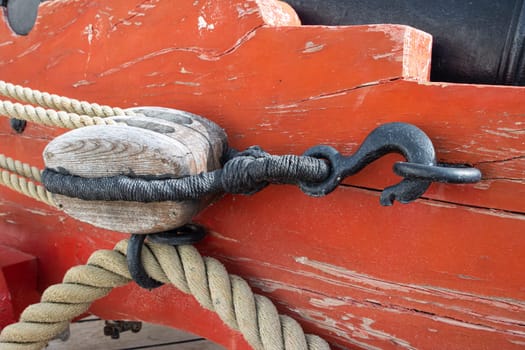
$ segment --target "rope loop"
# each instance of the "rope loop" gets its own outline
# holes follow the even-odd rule
[[[162,244],[166,244],[174,247],[182,245],[187,245],[196,243],[203,239],[207,233],[205,229],[201,226],[193,224],[187,224],[179,228],[168,231],[152,234],[132,234],[130,238],[127,250],[127,260],[128,266],[132,279],[141,287],[150,290],[162,286],[164,283],[158,281],[148,275],[142,261],[142,250],[146,238],[151,242]]]
[[[224,164],[222,171],[222,176],[221,180],[222,186],[225,192],[236,194],[243,194],[250,195],[258,192],[270,184],[263,178],[258,171],[256,160],[270,157],[270,154],[264,151],[258,146],[252,146],[247,149],[234,155],[233,157]]]
[[[328,343],[315,335],[306,334],[299,323],[289,317],[279,314],[273,303],[267,297],[253,293],[247,282],[239,276],[228,274],[224,265],[214,258],[204,257],[191,245],[174,246],[145,242],[141,255],[145,270],[149,276],[163,283],[170,283],[183,292],[194,296],[202,307],[215,313],[229,327],[240,332],[254,350],[330,350]],[[130,283],[131,275],[127,268],[126,255],[130,241],[124,240],[115,245],[114,250],[99,250],[93,253],[86,264],[73,267],[65,274],[62,283],[51,286],[45,290],[39,303],[33,305],[25,310],[19,322],[5,327],[0,334],[0,348],[17,350],[41,349],[65,329],[71,320],[85,312],[94,301],[107,295],[114,288]]]

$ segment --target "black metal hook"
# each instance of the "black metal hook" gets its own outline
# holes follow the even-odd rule
[[[152,234],[132,234],[129,240],[127,251],[127,262],[131,277],[140,287],[147,289],[153,289],[161,286],[164,284],[150,277],[145,270],[141,257],[142,250],[146,237],[151,241],[157,243],[168,244],[173,246],[189,244],[193,244],[203,239],[206,235],[206,230],[201,226],[193,224],[188,224],[173,230]]]
[[[303,155],[327,160],[331,168],[331,172],[327,179],[319,183],[300,183],[301,190],[310,196],[322,196],[331,192],[341,183],[343,179],[358,172],[372,162],[389,153],[400,153],[406,158],[407,162],[399,162],[394,165],[394,171],[405,178],[399,183],[386,188],[382,192],[380,200],[381,205],[388,206],[392,205],[394,200],[404,203],[408,203],[420,197],[428,188],[433,181],[456,183],[472,183],[480,180],[481,174],[478,169],[437,165],[434,147],[430,139],[422,130],[411,124],[396,122],[381,125],[369,134],[355,154],[345,157],[332,147],[328,146],[315,146],[306,151]]]

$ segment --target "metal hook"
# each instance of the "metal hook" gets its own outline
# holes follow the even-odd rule
[[[129,240],[128,244],[126,257],[129,271],[132,278],[141,288],[150,289],[158,288],[164,284],[150,277],[145,270],[141,257],[142,250],[146,237],[151,241],[157,243],[173,245],[174,246],[188,244],[193,244],[204,238],[206,234],[206,230],[201,226],[193,224],[188,224],[179,228],[164,232],[152,234],[132,234]]]
[[[307,150],[303,155],[327,160],[331,168],[331,172],[327,179],[319,183],[300,183],[301,190],[310,196],[322,196],[331,192],[347,177],[357,173],[372,162],[389,153],[400,153],[406,158],[407,162],[399,162],[394,165],[394,171],[405,178],[400,183],[386,188],[382,192],[380,199],[381,205],[388,206],[392,205],[394,200],[404,203],[408,203],[420,197],[428,188],[433,181],[456,183],[472,183],[480,180],[481,174],[478,169],[437,165],[434,147],[430,139],[422,130],[411,124],[397,122],[381,125],[369,134],[355,154],[345,157],[332,147],[328,146],[316,146]]]

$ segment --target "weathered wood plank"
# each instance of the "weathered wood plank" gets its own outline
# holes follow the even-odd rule
[[[394,121],[410,122],[422,128],[434,142],[441,162],[474,164],[483,171],[484,180],[478,185],[455,186],[436,184],[416,203],[385,208],[378,206],[378,190],[398,180],[390,168],[396,156],[386,157],[349,180],[331,195],[320,199],[307,198],[294,187],[271,187],[252,197],[227,196],[197,217],[213,232],[198,248],[221,259],[234,272],[247,277],[258,290],[274,299],[282,311],[296,315],[309,330],[326,336],[334,345],[344,348],[386,349],[401,348],[433,349],[518,348],[525,344],[524,244],[525,220],[525,145],[523,141],[525,88],[428,83],[430,37],[409,27],[390,26],[328,27],[266,26],[253,1],[90,1],[44,2],[37,28],[28,38],[13,38],[0,28],[0,65],[4,79],[71,96],[119,106],[155,105],[176,107],[208,117],[226,129],[233,147],[241,148],[257,144],[274,153],[300,153],[318,143],[329,144],[348,154],[353,152],[368,133],[379,124]],[[85,225],[6,190],[0,188],[0,241],[39,256],[42,286],[58,281],[68,266],[84,262],[92,250],[111,247],[122,235]],[[109,297],[94,304],[93,311],[107,318],[135,317],[190,330],[231,348],[248,348],[237,333],[227,329],[216,316],[198,307],[195,301],[167,286],[149,293],[132,285],[113,291]],[[13,134],[5,121],[0,121],[0,134],[8,155],[38,165],[46,141],[64,131],[30,125],[22,136]]]
[[[48,169],[84,178],[96,178],[122,175],[152,179],[175,178],[216,170],[221,167],[221,161],[227,145],[226,135],[222,129],[215,124],[189,113],[163,108],[151,108],[147,109],[136,109],[137,113],[147,113],[151,115],[128,117],[117,117],[112,119],[127,125],[115,125],[110,128],[95,126],[73,130],[54,139],[46,147],[43,153],[45,164]],[[55,194],[54,199],[59,208],[78,220],[103,228],[120,232],[144,234],[169,230],[186,225],[200,209],[210,204],[211,196],[198,200],[152,202],[148,203],[132,201],[87,201],[75,197]]]
[[[520,140],[523,89],[444,84],[384,83],[401,78],[423,81],[428,77],[430,53],[430,37],[411,28],[397,26],[321,27],[267,27],[258,13],[255,3],[227,2],[221,10],[206,4],[182,3],[174,18],[164,24],[173,30],[170,37],[162,40],[159,31],[165,13],[172,10],[173,5],[160,2],[131,5],[112,4],[107,10],[103,3],[91,6],[88,0],[71,3],[51,3],[43,7],[39,26],[46,28],[53,22],[62,37],[69,36],[59,54],[47,40],[49,31],[34,31],[30,40],[7,40],[0,58],[2,65],[20,65],[24,67],[25,80],[15,71],[5,70],[6,78],[42,89],[116,105],[161,105],[176,106],[210,118],[226,128],[234,145],[240,148],[256,142],[276,152],[301,152],[317,142],[328,143],[348,152],[354,150],[368,132],[380,123],[393,120],[414,122],[435,140],[441,161],[480,164],[487,177],[486,181],[456,196],[456,187],[441,186],[431,194],[432,198],[484,207],[495,207],[512,211],[524,211],[522,202],[504,198],[500,194],[508,191],[523,193],[523,146]],[[377,177],[366,174],[349,180],[350,184],[378,188],[377,179],[392,177],[389,164],[374,169],[384,173]],[[197,17],[213,17],[213,28],[198,28],[198,20],[186,21],[192,14]],[[135,50],[109,50],[124,42]],[[71,10],[81,14],[69,23],[65,17]],[[39,72],[46,70],[54,73],[44,78]],[[144,45],[144,37],[157,38]],[[134,17],[138,22],[128,21],[127,17]],[[277,130],[288,130],[275,136]],[[105,93],[100,95],[101,86]]]

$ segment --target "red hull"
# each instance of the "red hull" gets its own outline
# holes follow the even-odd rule
[[[68,96],[123,107],[155,105],[187,110],[213,120],[226,129],[231,146],[241,149],[256,143],[271,153],[299,153],[316,144],[329,144],[350,155],[375,126],[392,121],[410,122],[424,130],[434,142],[440,162],[473,164],[483,171],[484,180],[476,185],[433,184],[425,197],[409,205],[379,206],[378,191],[398,181],[390,169],[397,156],[388,156],[346,181],[344,185],[325,198],[310,198],[291,186],[271,187],[251,197],[227,195],[196,218],[212,232],[198,247],[201,252],[220,259],[230,271],[246,278],[257,292],[269,296],[282,312],[294,316],[308,331],[324,336],[335,348],[478,349],[515,349],[525,346],[525,201],[525,88],[428,83],[431,39],[428,35],[408,27],[388,25],[347,27],[272,26],[261,15],[257,3],[248,1],[82,1],[43,2],[37,26],[28,37],[14,37],[4,25],[0,26],[0,68],[4,80]],[[70,266],[83,263],[95,249],[112,247],[124,235],[97,229],[3,188],[0,192],[0,243],[38,257],[39,290],[59,281]],[[165,324],[205,336],[231,349],[249,348],[240,335],[226,328],[216,316],[198,307],[198,302],[168,286],[149,292],[129,284],[94,304],[90,311],[107,319],[136,319]],[[23,135],[14,134],[6,118],[0,121],[2,154],[42,167],[41,152],[49,140],[65,131],[29,124]]]

